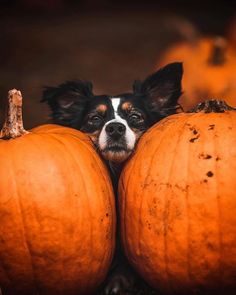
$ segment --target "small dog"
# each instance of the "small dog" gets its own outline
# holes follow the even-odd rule
[[[178,101],[181,94],[181,81],[183,72],[182,63],[172,63],[167,65],[148,77],[143,82],[135,81],[133,85],[133,92],[121,94],[113,96],[105,95],[94,95],[92,91],[92,83],[81,81],[82,80],[65,82],[57,87],[49,87],[45,88],[42,101],[48,103],[51,109],[51,116],[54,123],[78,129],[88,134],[101,155],[107,162],[112,174],[114,189],[116,193],[120,169],[123,163],[132,153],[141,135],[151,126],[166,116],[176,113],[180,107]],[[134,284],[134,279],[122,252],[118,238],[118,243],[116,256],[117,264],[120,264],[109,278],[104,289],[104,294],[122,294]]]

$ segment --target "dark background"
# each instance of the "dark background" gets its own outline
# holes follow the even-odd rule
[[[40,103],[42,87],[46,85],[56,85],[66,80],[78,78],[92,81],[94,85],[94,92],[98,94],[104,93],[114,95],[131,89],[133,80],[138,78],[142,79],[156,69],[157,62],[164,50],[176,41],[184,39],[190,39],[195,35],[200,33],[206,35],[227,35],[229,25],[235,15],[236,1],[225,1],[211,2],[206,0],[190,1],[170,1],[166,0],[146,1],[114,1],[103,0],[99,1],[53,0],[21,0],[9,1],[5,0],[0,2],[0,119],[2,123],[4,116],[4,108],[8,90],[14,88],[21,89],[24,99],[24,119],[26,129],[48,121],[48,111],[47,106]]]

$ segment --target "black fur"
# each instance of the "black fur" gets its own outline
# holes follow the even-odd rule
[[[178,100],[182,93],[181,88],[181,81],[183,73],[182,63],[172,63],[160,69],[156,72],[148,77],[142,82],[137,80],[134,82],[133,89],[135,96],[139,96],[144,102],[144,106],[149,116],[150,125],[155,123],[161,119],[172,114],[176,113],[176,111],[179,107]]]
[[[51,117],[54,123],[79,129],[82,123],[86,110],[88,104],[90,99],[94,96],[92,92],[92,83],[80,80],[76,80],[74,81],[68,81],[62,84],[57,87],[45,87],[43,93],[43,97],[41,102],[47,102],[52,112]]]

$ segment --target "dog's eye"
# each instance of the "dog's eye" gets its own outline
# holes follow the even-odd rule
[[[132,121],[138,121],[142,119],[142,116],[140,114],[134,113],[130,115],[129,116],[129,120]]]
[[[99,116],[96,115],[92,116],[89,120],[91,123],[98,124],[102,122],[102,118]]]

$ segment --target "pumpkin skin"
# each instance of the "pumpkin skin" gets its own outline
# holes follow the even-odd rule
[[[215,99],[219,98],[225,100],[229,105],[236,106],[236,51],[232,46],[228,44],[226,40],[220,37],[216,38],[202,38],[189,42],[184,42],[176,45],[165,52],[158,63],[158,67],[170,62],[177,61],[182,61],[184,69],[183,84],[183,94],[180,99],[180,103],[186,111],[198,103],[207,99]]]
[[[30,132],[15,139],[5,140],[0,140],[0,154],[1,160],[0,173],[0,284],[3,294],[40,294],[44,295],[61,294],[94,294],[94,291],[104,279],[108,271],[113,255],[115,240],[115,212],[114,199],[111,182],[104,164],[96,153],[89,138],[84,134],[76,130],[56,125],[45,125],[34,129]]]
[[[121,235],[125,253],[130,262],[143,278],[153,287],[160,290],[165,294],[216,294],[235,294],[236,288],[236,200],[235,196],[236,186],[236,111],[227,111],[223,113],[182,113],[171,116],[161,121],[144,134],[139,143],[136,152],[124,168],[119,185],[119,199],[121,230]]]

